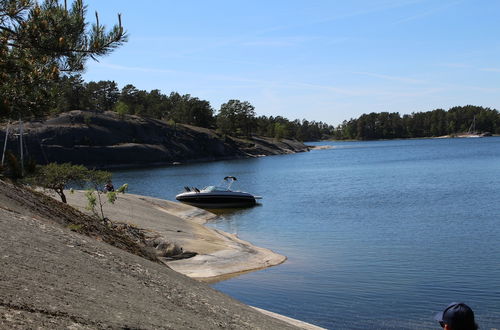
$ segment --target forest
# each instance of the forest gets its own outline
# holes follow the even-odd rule
[[[257,116],[253,105],[247,101],[229,100],[216,111],[207,100],[200,99],[189,94],[182,95],[176,92],[172,92],[167,95],[156,89],[150,91],[140,90],[128,83],[120,90],[114,81],[84,82],[80,75],[61,77],[58,88],[59,92],[51,112],[58,113],[79,109],[101,112],[108,111],[114,111],[121,115],[134,115],[164,120],[172,124],[185,124],[208,128],[216,129],[222,134],[237,136],[246,136],[257,135],[280,139],[285,138],[303,141],[309,141],[325,139],[333,136],[335,128],[322,122],[303,120],[290,120],[281,116]]]
[[[257,135],[266,137],[296,139],[302,141],[310,141],[326,139],[348,140],[361,140],[432,137],[461,134],[468,131],[473,121],[475,122],[475,132],[484,133],[500,134],[500,116],[498,110],[472,105],[454,107],[447,110],[441,109],[402,115],[396,112],[387,112],[363,114],[359,118],[346,120],[336,127],[325,123],[300,119],[290,120],[281,116],[257,116],[253,105],[246,101],[230,100],[222,105],[217,111],[211,107],[210,102],[187,94],[182,95],[174,91],[167,95],[156,89],[150,91],[140,90],[129,83],[120,90],[114,81],[84,82],[80,75],[61,78],[59,85],[59,92],[53,111],[58,113],[76,109],[96,111],[114,111],[121,115],[136,115],[164,120],[173,124],[179,123],[215,129],[224,134],[239,136]]]
[[[417,112],[410,114],[406,114],[402,116],[398,113],[391,113],[387,112],[363,114],[358,118],[345,121],[335,129],[334,136],[337,139],[347,139],[366,140],[381,139],[435,137],[448,135],[451,136],[468,132],[474,122],[473,133],[483,133],[500,134],[500,116],[498,110],[478,106],[468,105],[452,107],[449,110],[439,109],[423,112]]]

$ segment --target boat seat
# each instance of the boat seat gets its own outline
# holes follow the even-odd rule
[[[192,190],[187,186],[184,187],[185,191],[189,192]]]

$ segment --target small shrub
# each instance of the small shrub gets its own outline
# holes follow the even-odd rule
[[[14,181],[16,181],[21,178],[22,178],[22,168],[20,163],[17,158],[11,151],[7,150],[5,154],[5,160],[4,173],[6,177],[8,177]]]
[[[25,179],[27,183],[36,185],[48,190],[51,190],[57,193],[60,197],[62,202],[66,204],[66,198],[64,191],[69,184],[73,184],[79,186],[83,186],[84,183],[89,175],[89,170],[83,166],[79,165],[73,165],[69,163],[58,164],[56,163],[51,163],[47,165],[38,167],[35,173]]]
[[[81,140],[80,144],[83,145],[92,146],[92,141],[89,136],[84,136]]]
[[[88,126],[90,126],[92,119],[92,115],[87,113],[85,114],[84,115],[84,119],[83,117],[84,123]]]
[[[83,227],[83,225],[81,224],[71,224],[66,227],[72,231],[79,232]]]
[[[119,116],[119,118],[123,120],[125,117],[129,112],[129,106],[125,103],[121,101],[120,101],[115,105],[114,109],[117,113]]]

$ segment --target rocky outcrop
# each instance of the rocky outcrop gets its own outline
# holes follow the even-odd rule
[[[170,125],[163,121],[135,116],[121,117],[113,112],[99,113],[75,110],[41,121],[24,123],[25,153],[40,164],[52,162],[67,162],[100,168],[108,168],[130,166],[143,166],[189,162],[251,157],[308,151],[308,147],[298,141],[284,140],[277,141],[269,138],[257,137],[243,139],[220,136],[213,130],[185,125]],[[9,134],[8,148],[15,151],[19,150],[18,138],[13,134]],[[0,142],[3,147],[6,125],[0,131]]]
[[[0,329],[297,329],[294,326],[263,314],[201,283],[178,273],[141,252],[141,247],[125,236],[71,208],[38,193],[0,181],[0,245],[2,265],[0,269]]]

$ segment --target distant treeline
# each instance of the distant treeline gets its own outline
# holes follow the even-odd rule
[[[500,116],[498,110],[476,106],[468,105],[454,107],[446,111],[442,109],[438,109],[426,112],[419,112],[401,116],[399,113],[391,113],[387,112],[364,114],[358,118],[345,121],[335,129],[334,137],[338,139],[355,139],[362,140],[381,139],[432,137],[457,134],[466,132],[470,129],[473,122],[475,123],[474,131],[478,133],[483,133],[487,132],[496,134],[500,134]]]
[[[426,112],[419,112],[401,116],[397,113],[386,112],[363,114],[359,118],[347,120],[336,127],[322,122],[302,120],[292,120],[279,116],[256,116],[255,109],[248,101],[230,100],[223,104],[217,111],[211,107],[210,102],[187,94],[182,95],[174,91],[168,95],[162,93],[157,89],[149,91],[141,90],[130,84],[119,90],[115,81],[84,82],[79,75],[64,77],[60,80],[59,94],[54,112],[63,112],[76,109],[98,111],[115,111],[121,115],[136,115],[164,120],[174,125],[178,123],[216,129],[221,133],[236,136],[260,135],[279,139],[284,138],[311,141],[331,138],[340,139],[355,139],[360,140],[427,137],[450,135],[467,132],[475,117],[475,131],[500,134],[500,116],[498,110],[469,105],[461,107],[454,107],[448,110],[438,109]]]
[[[212,108],[209,102],[187,94],[181,95],[175,91],[167,95],[163,94],[157,89],[149,91],[141,90],[130,84],[119,90],[117,84],[113,81],[84,82],[79,75],[64,77],[60,80],[59,95],[54,112],[59,113],[77,109],[103,112],[111,110],[121,115],[136,115],[164,120],[173,124],[179,123],[220,130],[221,133],[236,136],[249,136],[253,134],[267,137],[295,139],[302,141],[318,140],[333,136],[334,127],[321,122],[302,120],[291,121],[281,116],[256,116],[255,109],[248,101],[231,100],[221,105],[217,112]]]

